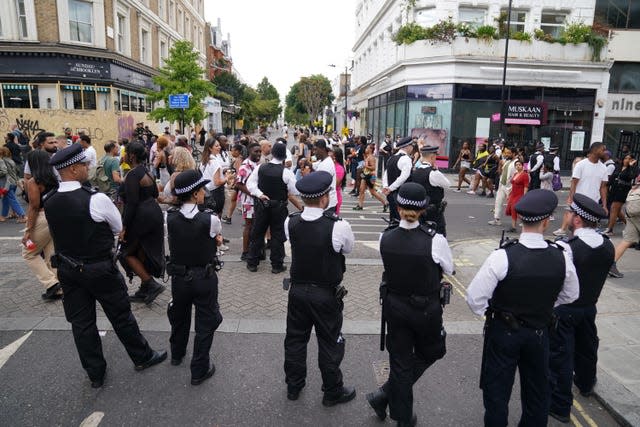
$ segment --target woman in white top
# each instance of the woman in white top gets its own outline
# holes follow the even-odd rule
[[[223,175],[222,166],[219,159],[221,148],[220,143],[214,139],[207,139],[203,149],[200,169],[205,179],[211,180],[205,187],[208,191],[204,204],[206,208],[213,210],[216,215],[220,216],[223,210],[225,197],[224,190],[224,185],[226,181]]]

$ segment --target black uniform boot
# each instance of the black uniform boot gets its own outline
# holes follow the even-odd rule
[[[129,296],[130,303],[131,302],[144,302],[147,296],[148,291],[149,287],[149,283],[147,282],[142,282],[139,287],[137,291],[132,295]]]
[[[374,410],[379,419],[383,421],[386,419],[387,414],[386,410],[388,405],[388,398],[385,392],[380,388],[374,392],[366,394],[367,401]]]
[[[352,387],[341,387],[343,388],[337,392],[339,393],[329,395],[325,393],[322,402],[323,405],[328,407],[338,405],[336,404],[344,403],[348,402],[354,399],[356,395],[356,390]]]
[[[152,277],[147,283],[148,288],[147,289],[147,293],[144,299],[145,305],[150,305],[154,301],[157,296],[165,290],[165,287],[156,281]]]
[[[398,427],[413,427],[417,425],[417,418],[416,414],[413,414],[412,417],[411,421],[407,422],[402,421],[398,421],[397,424]]]

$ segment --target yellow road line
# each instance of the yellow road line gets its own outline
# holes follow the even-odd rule
[[[597,423],[588,415],[579,402],[574,399],[573,401],[573,405],[584,419],[589,426],[592,427],[598,427]]]
[[[573,414],[570,414],[570,419],[573,425],[577,427],[583,427],[583,426],[577,419]]]
[[[465,294],[464,287],[463,288],[459,281],[452,276],[446,275],[444,275],[445,279],[446,279],[451,283],[453,288],[463,299],[465,298]]]

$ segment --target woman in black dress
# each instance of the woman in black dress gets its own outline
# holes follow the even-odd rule
[[[615,224],[618,219],[626,223],[625,216],[622,207],[630,190],[638,174],[637,161],[632,154],[627,154],[623,159],[621,169],[614,172],[610,179],[609,193],[608,198],[611,202],[611,204],[608,227],[605,232],[608,235],[612,235]]]
[[[158,196],[158,189],[154,180],[147,171],[144,165],[147,156],[145,146],[138,141],[127,144],[125,152],[125,161],[131,166],[131,170],[127,174],[121,191],[124,203],[123,222],[123,229],[120,236],[121,246],[121,262],[131,280],[134,273],[141,279],[141,285],[134,295],[130,297],[131,301],[144,302],[148,305],[166,288],[152,278],[164,275],[164,224],[162,211],[156,200]]]

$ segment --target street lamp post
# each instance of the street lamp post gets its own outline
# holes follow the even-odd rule
[[[506,78],[508,55],[510,32],[510,23],[512,8],[512,0],[509,0],[506,23],[507,27],[506,32],[505,48],[503,68],[503,72],[501,92],[500,132],[500,137],[506,140],[505,129],[505,110],[505,100]]]

